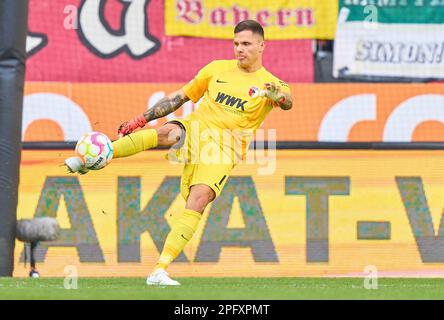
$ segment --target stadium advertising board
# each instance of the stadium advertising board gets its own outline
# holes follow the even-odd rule
[[[276,150],[276,157],[258,153],[255,164],[242,164],[235,168],[220,197],[207,209],[194,237],[169,270],[177,276],[363,276],[365,267],[375,266],[381,276],[443,276],[444,258],[442,212],[443,207],[444,151],[374,151]],[[179,185],[182,166],[171,164],[163,158],[165,151],[150,151],[128,158],[116,159],[106,168],[83,176],[69,175],[58,165],[73,152],[63,151],[24,151],[22,156],[18,211],[18,219],[40,216],[56,217],[62,229],[60,237],[56,242],[41,243],[36,255],[38,268],[43,276],[63,276],[66,266],[77,267],[79,277],[96,276],[145,276],[156,262],[170,225],[183,209],[184,201],[180,196]],[[16,242],[14,276],[26,276],[28,271],[23,265],[23,244]],[[264,175],[258,170],[265,167],[275,168]]]
[[[333,39],[335,31],[338,8],[338,0],[332,0],[327,1],[321,0],[272,1],[262,0],[251,1],[219,0],[182,0],[178,1],[167,0],[165,8],[166,34],[174,36],[188,36],[224,39],[231,39],[233,35],[233,27],[243,20],[253,19],[265,26],[266,38],[271,40],[276,39]]]
[[[444,3],[440,1],[429,0],[419,1],[395,1],[377,2],[341,0],[335,45],[334,62],[334,77],[353,76],[377,76],[444,79],[444,44],[441,40],[444,36]]]
[[[26,81],[93,82],[138,82],[161,83],[188,82],[208,63],[216,59],[230,59],[234,57],[232,40],[169,36],[165,34],[164,17],[164,1],[139,0],[135,1],[59,0],[31,0],[29,12],[29,32],[27,42],[27,50],[29,57],[27,61]],[[310,40],[277,40],[267,42],[267,49],[264,55],[264,62],[270,66],[270,71],[289,82],[313,82],[314,76],[312,45]]]
[[[268,140],[267,131],[274,129],[278,141],[309,141],[364,142],[368,141],[385,142],[441,141],[444,134],[444,110],[444,88],[442,84],[291,84],[295,107],[289,111],[273,110],[263,123],[264,135],[256,140]],[[102,131],[115,140],[118,126],[124,121],[141,113],[168,93],[180,88],[182,84],[124,84],[41,83],[27,82],[25,89],[23,120],[23,141],[76,141],[83,134],[92,130]],[[166,121],[186,116],[199,106],[188,101],[181,109],[163,119],[150,122],[146,127],[158,127]]]

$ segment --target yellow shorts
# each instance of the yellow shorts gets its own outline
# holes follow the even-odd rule
[[[165,157],[169,160],[186,163],[185,164],[181,180],[181,194],[186,201],[188,198],[191,186],[199,184],[203,184],[209,186],[215,193],[216,198],[219,196],[235,164],[225,156],[225,161],[215,162],[196,161],[192,161],[192,159],[200,159],[200,152],[207,141],[200,143],[198,147],[193,149],[191,145],[192,144],[190,136],[188,133],[196,131],[196,128],[191,129],[191,120],[185,119],[178,120],[170,121],[169,123],[177,124],[182,128],[184,137],[183,142],[180,148],[175,150],[171,150]],[[222,153],[222,147],[216,144],[215,149],[220,148]],[[184,150],[185,145],[188,149]]]
[[[235,165],[216,165],[194,164],[188,163],[190,164],[185,164],[183,172],[181,179],[181,194],[185,200],[187,200],[190,192],[190,187],[194,185],[201,184],[209,186],[215,193],[215,199],[219,196],[234,166]]]

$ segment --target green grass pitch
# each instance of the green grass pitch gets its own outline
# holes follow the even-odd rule
[[[145,284],[145,278],[79,278],[77,284],[79,288],[70,290],[64,289],[64,278],[0,278],[0,300],[46,299],[117,300],[131,299],[164,300],[294,300],[328,299],[332,300],[341,299],[388,299],[392,300],[401,299],[444,299],[444,279],[438,278],[378,278],[378,288],[371,290],[364,288],[364,279],[360,278],[177,278],[183,285],[179,287],[150,287]]]

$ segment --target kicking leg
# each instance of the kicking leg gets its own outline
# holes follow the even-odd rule
[[[114,158],[125,157],[130,156],[149,149],[157,147],[171,147],[179,141],[181,137],[181,129],[178,124],[171,123],[167,123],[158,129],[151,129],[141,130],[127,135],[113,142],[114,154]]]
[[[163,147],[169,147],[179,142],[182,136],[182,131],[178,124],[168,123],[157,129],[147,129],[138,131],[127,135],[113,142],[112,145],[114,152],[113,158],[127,157],[158,146]],[[66,159],[64,163],[70,173],[79,172],[77,173],[84,174],[90,170],[85,167],[82,161],[77,157],[71,157]]]

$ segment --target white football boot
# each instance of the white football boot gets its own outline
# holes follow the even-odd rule
[[[167,272],[165,270],[161,269],[157,269],[150,275],[149,275],[146,281],[147,285],[168,286],[179,286],[180,284],[179,282],[174,280],[169,277]]]
[[[80,174],[86,174],[89,170],[89,169],[85,167],[82,161],[79,157],[74,156],[74,157],[67,158],[64,162],[64,164],[67,168],[69,173],[73,173],[77,172]]]

